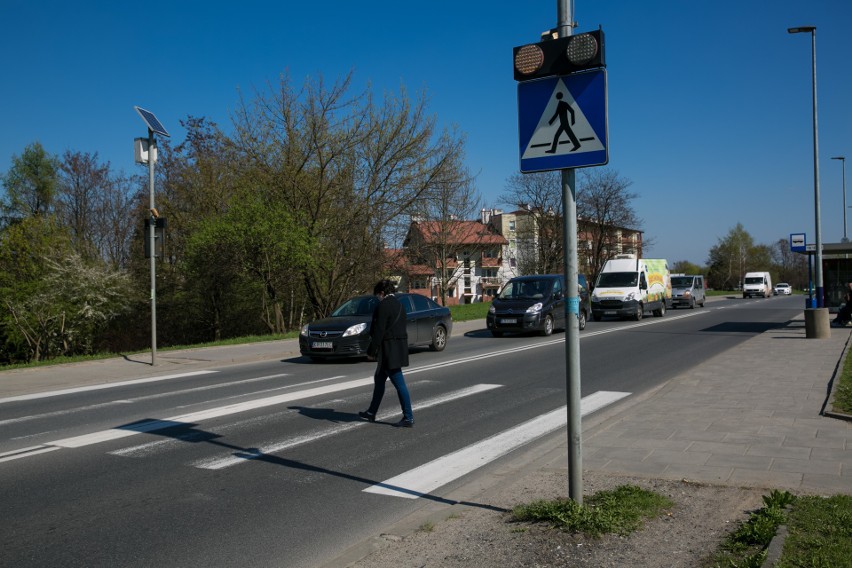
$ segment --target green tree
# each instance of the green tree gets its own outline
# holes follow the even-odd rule
[[[744,228],[739,222],[725,237],[721,237],[715,246],[710,249],[708,260],[708,280],[717,289],[733,289],[742,284],[745,273],[751,271],[768,271],[771,266],[771,256],[769,246],[755,244],[753,238]]]
[[[301,275],[313,262],[311,242],[302,227],[294,221],[290,212],[283,204],[263,201],[263,192],[254,192],[234,202],[232,208],[222,217],[208,219],[193,235],[189,244],[189,254],[192,264],[202,277],[207,276],[207,266],[217,270],[221,264],[211,263],[211,258],[240,271],[255,284],[255,289],[262,291],[257,312],[268,332],[281,333],[293,325],[293,319],[285,316],[288,305],[292,314],[293,307],[289,300],[295,296],[295,288],[301,284]],[[215,257],[208,256],[211,250],[217,250]],[[216,334],[221,336],[221,329],[216,329]]]
[[[705,274],[705,268],[685,260],[680,260],[673,262],[669,270],[673,273],[688,274],[686,275]]]
[[[59,163],[57,158],[47,153],[39,142],[34,142],[26,147],[20,156],[14,155],[11,161],[11,167],[1,179],[6,192],[6,198],[0,205],[7,222],[33,216],[45,215],[53,211],[57,188]]]

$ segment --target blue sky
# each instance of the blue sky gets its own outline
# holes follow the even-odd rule
[[[90,1],[0,0],[4,127],[0,143],[0,173],[35,140],[57,155],[69,150],[95,153],[117,170],[134,171],[132,140],[147,133],[133,105],[153,111],[178,143],[185,135],[178,122],[188,116],[207,117],[227,129],[241,92],[248,96],[287,71],[295,83],[321,75],[330,81],[354,69],[356,89],[428,91],[431,109],[443,125],[457,125],[467,136],[467,161],[485,205],[497,207],[508,177],[518,172],[517,88],[512,73],[512,47],[537,40],[541,32],[557,25],[555,0],[313,2],[186,0],[132,2]],[[576,32],[604,28],[609,88],[609,166],[631,182],[645,234],[656,242],[646,256],[705,263],[709,249],[740,221],[758,243],[768,244],[802,231],[814,242],[814,202],[810,34],[788,35],[788,26],[817,25],[817,53],[822,241],[838,242],[843,235],[841,163],[830,156],[852,155],[852,5],[850,0],[575,0]]]

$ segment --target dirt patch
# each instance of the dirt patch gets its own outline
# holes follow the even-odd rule
[[[632,484],[668,496],[676,504],[661,517],[647,522],[642,530],[625,537],[608,535],[596,540],[566,533],[540,524],[512,522],[511,514],[484,508],[453,507],[442,513],[441,518],[423,523],[419,529],[406,535],[383,534],[374,551],[364,558],[349,565],[353,568],[387,568],[410,567],[440,568],[495,567],[592,567],[641,566],[647,568],[697,567],[706,562],[717,549],[723,538],[753,511],[761,506],[764,491],[760,489],[708,485],[697,483],[618,476],[591,472],[584,475],[584,491],[588,494],[626,484]],[[566,472],[540,471],[488,497],[488,505],[509,510],[519,504],[566,496]]]

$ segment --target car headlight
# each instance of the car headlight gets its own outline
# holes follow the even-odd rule
[[[624,297],[624,301],[630,301],[634,300],[635,296],[635,292],[631,292]]]
[[[526,313],[538,313],[542,310],[543,304],[539,302],[527,308]]]
[[[683,297],[688,298],[691,296],[691,292],[690,291],[686,291],[683,293]]]
[[[367,327],[367,323],[360,323],[350,327],[343,333],[342,337],[346,337],[359,334],[365,331]]]
[[[300,334],[301,336],[308,337],[309,333],[309,324],[305,324],[301,329]]]
[[[488,310],[490,314],[495,314],[496,312],[495,306],[491,305]]]

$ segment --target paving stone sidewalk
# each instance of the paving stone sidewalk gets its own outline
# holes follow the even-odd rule
[[[852,493],[852,422],[823,415],[833,378],[850,343],[850,329],[832,328],[829,339],[807,339],[803,315],[781,328],[769,330],[673,379],[650,397],[583,433],[583,469],[661,478],[784,489],[821,494]]]

